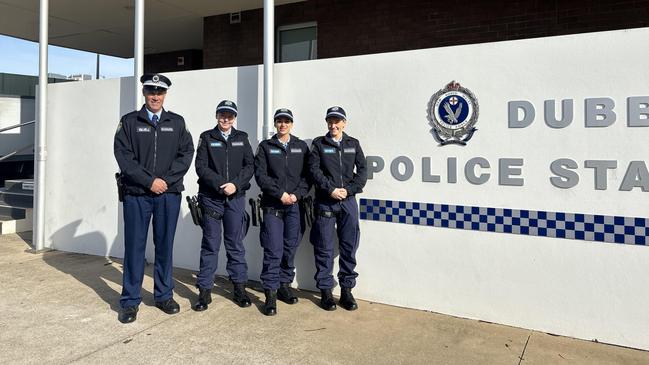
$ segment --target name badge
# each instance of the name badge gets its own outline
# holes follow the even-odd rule
[[[151,131],[150,127],[138,127],[137,130],[137,132],[149,132]]]
[[[302,149],[300,148],[291,148],[291,153],[302,153]]]
[[[344,153],[356,153],[356,152],[355,148],[344,148]]]
[[[161,132],[172,132],[174,131],[173,127],[162,127],[160,128]]]
[[[270,148],[269,150],[270,154],[281,154],[281,150],[279,149]]]
[[[324,147],[323,152],[327,154],[331,154],[336,153],[336,149],[334,148],[325,148]]]
[[[237,142],[232,142],[232,146],[234,147],[238,146],[240,147],[244,145],[244,142],[243,141],[239,141]]]
[[[211,142],[210,145],[212,147],[222,147],[222,143],[218,141],[216,142]]]

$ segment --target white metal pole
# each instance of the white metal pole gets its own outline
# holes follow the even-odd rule
[[[40,0],[39,23],[39,75],[38,98],[38,112],[37,127],[35,145],[36,164],[35,173],[35,191],[33,237],[33,241],[34,249],[41,250],[44,248],[45,188],[45,168],[47,156],[46,139],[47,99],[48,71],[48,30],[49,0]]]
[[[274,0],[264,0],[264,109],[263,132],[263,140],[271,137],[273,133],[272,124],[273,126],[273,77],[275,40],[274,42]]]
[[[135,0],[135,10],[134,59],[134,72],[135,104],[135,110],[139,109],[143,104],[143,99],[139,79],[144,72],[143,62],[144,60],[144,22],[145,0]]]

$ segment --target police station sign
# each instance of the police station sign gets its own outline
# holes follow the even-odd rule
[[[525,186],[524,172],[526,167],[524,158],[502,156],[496,162],[477,156],[461,161],[452,155],[443,161],[426,156],[414,161],[410,156],[398,156],[387,162],[391,178],[400,181],[406,181],[418,174],[421,182],[454,184],[461,178],[474,185],[481,185],[493,181],[502,186]],[[582,161],[567,156],[547,162],[543,168],[547,171],[548,181],[554,188],[569,189],[590,180],[595,190],[617,189],[621,191],[630,191],[636,188],[649,193],[649,171],[645,161],[631,161],[623,166],[615,159],[586,159]],[[478,113],[478,99],[467,89],[453,81],[444,88],[434,94],[428,104],[429,121],[432,127],[431,132],[440,147],[452,144],[465,146],[477,131]],[[583,128],[607,128],[617,122],[616,103],[613,98],[601,97],[583,99],[584,115]],[[547,128],[562,129],[576,122],[574,118],[575,99],[561,99],[559,110],[560,118],[557,118],[557,100],[543,100],[543,118]],[[526,100],[513,100],[506,103],[508,121],[501,121],[510,129],[525,129],[537,120],[535,104]],[[624,122],[629,129],[649,127],[649,96],[633,96],[626,99],[627,118]],[[386,169],[386,160],[381,156],[367,156],[370,180]],[[610,188],[607,178],[608,170],[624,169],[624,177],[619,185]],[[574,143],[581,143],[577,136]]]

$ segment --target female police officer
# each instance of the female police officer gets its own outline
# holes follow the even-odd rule
[[[289,304],[297,304],[298,298],[291,292],[290,285],[295,276],[294,257],[303,233],[303,227],[298,201],[308,193],[307,170],[306,166],[308,147],[305,142],[290,134],[293,124],[293,116],[291,110],[283,108],[276,111],[274,117],[277,133],[271,138],[260,143],[255,158],[255,178],[262,191],[261,205],[263,212],[263,220],[260,233],[260,239],[264,252],[261,280],[266,298],[263,313],[270,316],[276,315],[276,297]]]
[[[324,136],[314,139],[309,157],[309,170],[315,186],[316,219],[312,227],[310,239],[314,247],[316,270],[315,278],[317,286],[321,291],[321,307],[326,310],[335,310],[336,306],[332,294],[334,283],[332,274],[334,257],[333,248],[334,241],[333,232],[336,225],[339,244],[339,268],[338,277],[341,288],[340,306],[348,310],[357,310],[357,304],[351,292],[356,283],[357,274],[354,270],[356,265],[355,255],[358,247],[360,235],[358,217],[358,206],[354,195],[361,192],[367,180],[366,160],[358,140],[354,139],[343,132],[346,125],[346,114],[343,108],[335,106],[328,109],[325,118],[329,132]]]
[[[226,269],[233,284],[234,302],[241,307],[250,307],[250,300],[245,291],[245,285],[247,281],[247,267],[243,242],[245,234],[245,191],[249,189],[254,167],[254,158],[247,134],[232,127],[237,115],[237,106],[233,101],[223,100],[216,108],[217,126],[201,134],[198,144],[195,164],[198,177],[199,191],[199,199],[203,212],[203,234],[200,257],[200,270],[196,280],[199,293],[198,301],[194,305],[194,309],[198,311],[205,310],[211,301],[211,291],[217,266],[221,237],[221,223],[223,226],[223,236],[227,257]]]

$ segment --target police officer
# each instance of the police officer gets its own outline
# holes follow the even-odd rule
[[[311,232],[310,240],[314,247],[316,270],[315,278],[317,286],[321,291],[321,307],[329,311],[337,309],[332,294],[334,283],[332,274],[334,254],[334,227],[335,225],[339,243],[339,265],[338,280],[341,287],[340,305],[347,310],[357,310],[357,304],[351,292],[356,283],[357,274],[354,270],[356,265],[355,255],[359,244],[359,213],[355,195],[361,192],[366,183],[367,177],[366,160],[358,140],[347,135],[344,131],[347,122],[345,110],[337,105],[327,110],[325,118],[328,128],[328,134],[313,140],[309,157],[309,170],[315,186],[315,220]]]
[[[203,212],[203,233],[200,257],[200,270],[196,280],[199,291],[199,297],[193,308],[197,311],[204,311],[211,302],[211,292],[214,282],[214,276],[217,269],[218,257],[221,241],[222,227],[224,244],[227,254],[227,264],[226,269],[233,284],[233,301],[241,307],[248,307],[251,303],[245,289],[247,279],[247,266],[243,242],[246,232],[245,191],[249,189],[254,167],[254,156],[246,133],[232,128],[237,116],[237,106],[233,101],[225,100],[219,103],[216,109],[217,127],[202,133],[199,139],[195,164],[198,177],[199,191],[199,199]]]
[[[296,304],[298,299],[289,287],[295,277],[294,257],[304,231],[298,201],[307,194],[309,189],[307,160],[308,147],[306,143],[290,133],[293,126],[293,114],[288,108],[277,109],[274,115],[274,121],[277,132],[273,137],[260,143],[255,158],[255,179],[262,192],[261,204],[263,217],[260,234],[260,241],[264,251],[261,279],[266,299],[263,311],[265,315],[271,316],[276,314],[276,298],[288,304]]]
[[[155,249],[154,274],[154,295],[155,305],[167,314],[179,313],[179,306],[173,298],[172,257],[173,243],[181,201],[181,193],[184,189],[183,178],[191,163],[194,151],[192,139],[182,116],[165,110],[163,106],[167,90],[171,85],[171,81],[165,76],[158,74],[145,74],[140,79],[143,85],[142,92],[145,98],[145,105],[139,110],[124,115],[121,119],[114,140],[114,154],[120,169],[125,192],[123,205],[124,223],[124,258],[123,287],[120,300],[121,309],[118,319],[123,323],[129,323],[136,320],[144,272],[145,252],[149,224],[153,215],[153,234]]]

